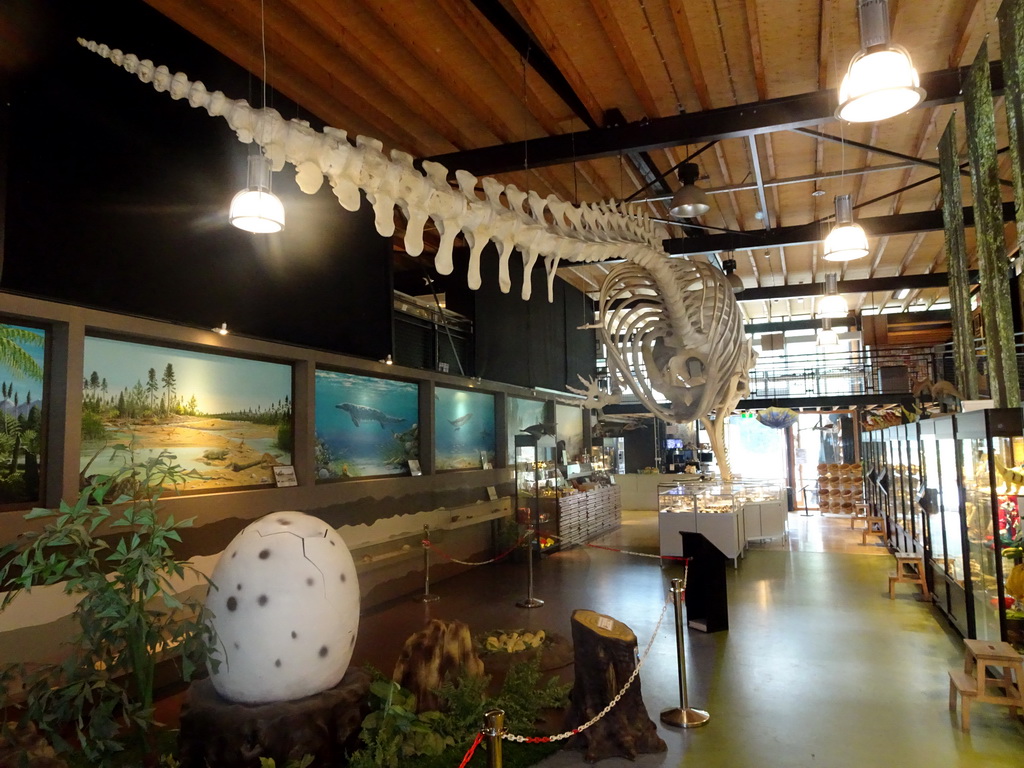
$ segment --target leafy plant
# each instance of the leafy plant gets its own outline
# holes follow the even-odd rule
[[[305,754],[302,758],[289,760],[283,768],[307,768],[313,761],[313,756],[309,754]],[[276,761],[272,758],[260,757],[260,768],[276,768]]]
[[[505,712],[506,727],[511,731],[522,734],[535,733],[536,723],[544,709],[565,707],[568,701],[568,694],[572,687],[572,684],[562,684],[554,677],[548,679],[547,683],[542,686],[541,681],[540,659],[536,657],[531,660],[511,665],[498,696],[487,704],[486,709],[498,708]]]
[[[113,755],[126,749],[125,736],[131,735],[144,756],[155,754],[147,741],[154,722],[153,695],[155,665],[159,652],[178,647],[182,652],[182,672],[186,681],[207,658],[215,640],[198,601],[181,602],[175,595],[171,579],[198,572],[173,556],[172,543],[181,541],[179,531],[193,522],[157,514],[165,483],[176,487],[194,473],[186,472],[166,450],[142,463],[134,463],[130,447],[118,444],[113,450],[128,457],[123,467],[112,474],[93,476],[73,506],[63,501],[57,510],[33,509],[25,519],[47,521],[43,530],[26,533],[0,551],[0,589],[9,590],[0,607],[3,611],[21,592],[33,587],[61,584],[65,593],[82,596],[73,614],[78,626],[63,663],[5,669],[5,677],[18,676],[24,685],[23,720],[36,723],[60,753],[77,749],[94,764],[108,765]]]
[[[370,702],[372,710],[363,721],[360,736],[365,746],[352,755],[349,764],[355,768],[396,768],[408,758],[423,755],[440,755],[446,748],[454,745],[454,739],[440,728],[445,718],[442,713],[434,711],[417,714],[415,695],[403,688],[396,682],[383,678],[378,672],[370,688]]]

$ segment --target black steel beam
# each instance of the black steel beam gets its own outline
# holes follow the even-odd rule
[[[803,397],[752,398],[739,401],[735,410],[756,410],[771,407],[786,407],[794,409],[847,408],[870,408],[875,406],[900,404],[908,409],[914,404],[914,396],[909,393],[884,393],[853,395],[833,394],[829,393]]]
[[[473,5],[519,54],[530,67],[532,67],[573,112],[591,129],[597,129],[597,124],[575,91],[557,66],[546,54],[543,49],[506,9],[499,0],[472,0]],[[516,169],[522,166],[522,146],[520,145],[520,159]],[[460,165],[449,166],[453,169],[461,168],[471,170]]]
[[[939,273],[921,274],[853,280],[838,281],[837,287],[840,294],[858,294],[876,292],[893,292],[902,288],[921,289],[944,287],[948,286],[948,276],[944,271]],[[820,297],[824,295],[824,283],[807,283],[807,284],[760,287],[747,289],[735,295],[739,302],[772,300],[807,297]],[[969,278],[972,283],[978,283],[978,273],[975,269],[969,273]]]
[[[670,238],[663,241],[663,246],[670,255],[684,255],[797,245],[823,241],[831,229],[830,223],[813,222],[808,224],[777,228],[771,231],[753,231],[740,233],[707,235],[695,235],[684,238]],[[941,210],[920,212],[897,214],[882,217],[862,218],[857,220],[869,237],[881,237],[943,230],[943,216]],[[1015,208],[1013,202],[1003,203],[1003,222],[1015,221]],[[964,208],[965,226],[974,227],[973,208]]]
[[[429,159],[453,169],[464,169],[479,176],[523,169],[523,156],[529,156],[530,167],[541,167],[616,155],[622,152],[658,149],[819,125],[833,121],[837,98],[835,91],[830,89],[782,98],[631,123],[623,126],[587,130],[435,156]],[[928,108],[959,101],[961,83],[966,79],[967,67],[927,73],[921,76],[921,84],[928,94],[917,108]],[[991,72],[993,93],[1000,93],[1004,87],[1001,62],[992,62]]]

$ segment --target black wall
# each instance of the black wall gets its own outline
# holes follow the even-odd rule
[[[466,289],[467,254],[463,251],[456,254],[454,272],[446,285],[447,304],[454,310],[473,318],[475,326],[475,374],[486,379],[530,387],[542,387],[562,391],[566,386],[581,387],[578,375],[590,378],[595,373],[596,335],[594,330],[578,330],[579,326],[593,322],[593,303],[583,294],[560,279],[554,280],[554,302],[548,302],[545,270],[540,260],[532,273],[532,297],[528,302],[520,299],[524,266],[518,251],[510,259],[511,291],[507,294],[501,293],[498,278],[499,262],[495,245],[485,247],[481,261],[482,287],[476,291]]]
[[[0,94],[3,98],[0,120],[0,174],[6,185],[0,289],[205,328],[225,323],[242,334],[377,359],[392,351],[390,241],[376,235],[368,205],[353,215],[341,209],[326,184],[316,196],[304,195],[295,187],[291,165],[273,176],[274,190],[286,204],[286,230],[276,235],[251,235],[227,224],[229,199],[245,184],[247,151],[224,121],[169,97],[76,44],[76,36],[96,40],[167,66],[228,95],[260,105],[260,82],[138,0],[75,2],[56,0],[5,0],[0,5]],[[287,118],[300,117],[321,128],[320,122],[270,90],[266,100]]]

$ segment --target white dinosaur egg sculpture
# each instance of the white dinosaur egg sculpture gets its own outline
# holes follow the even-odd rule
[[[297,511],[275,512],[250,524],[231,541],[214,570],[206,604],[213,615],[211,622],[217,633],[219,669],[210,677],[218,693],[231,701],[254,704],[295,699],[329,689],[341,680],[351,659],[357,635],[359,615],[359,591],[354,560],[340,535],[324,521]]]

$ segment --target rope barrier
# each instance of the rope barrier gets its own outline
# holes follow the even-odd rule
[[[459,767],[460,768],[465,768],[472,758],[476,750],[483,738],[483,732],[478,732],[474,741],[467,751]]]
[[[665,602],[659,619],[643,654],[639,659],[635,668],[621,689],[617,694],[602,711],[585,723],[570,730],[556,735],[535,737],[528,737],[502,732],[501,738],[510,741],[522,743],[543,743],[560,741],[574,736],[591,727],[609,713],[625,694],[638,675],[654,644],[672,598],[670,597]]]
[[[429,548],[440,556],[451,562],[462,565],[471,566],[478,566],[497,562],[507,557],[513,552],[521,546],[528,536],[524,535],[510,548],[504,552],[490,559],[477,562],[472,562],[460,560],[446,553],[440,549],[428,539],[424,539],[421,543],[425,548]]]

